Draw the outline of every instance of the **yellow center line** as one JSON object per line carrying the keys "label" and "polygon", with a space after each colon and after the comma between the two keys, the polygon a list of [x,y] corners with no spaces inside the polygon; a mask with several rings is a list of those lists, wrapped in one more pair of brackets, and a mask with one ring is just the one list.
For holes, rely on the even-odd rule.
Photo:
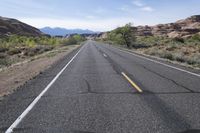
{"label": "yellow center line", "polygon": [[140,87],[135,83],[123,72],[121,74],[125,77],[126,81],[127,79],[128,81],[138,92],[142,93],[143,92],[141,88],[140,90]]}

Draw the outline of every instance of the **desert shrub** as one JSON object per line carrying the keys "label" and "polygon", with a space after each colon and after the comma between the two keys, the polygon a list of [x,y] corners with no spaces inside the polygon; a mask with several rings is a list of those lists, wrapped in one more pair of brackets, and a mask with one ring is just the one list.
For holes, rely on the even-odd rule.
{"label": "desert shrub", "polygon": [[20,46],[35,47],[37,45],[50,45],[54,46],[55,45],[60,45],[58,44],[62,41],[61,40],[60,38],[52,37],[51,38],[49,37],[44,36],[40,37],[30,37],[18,36],[14,35],[9,37],[8,37],[1,40],[0,42],[3,43],[7,43],[8,46]]}
{"label": "desert shrub", "polygon": [[32,48],[36,46],[36,42],[32,39],[28,38],[30,39],[27,39],[23,42],[25,46],[27,46],[31,48]]}
{"label": "desert shrub", "polygon": [[9,49],[10,50],[6,53],[9,55],[13,55],[21,53],[20,49],[16,48],[13,48]]}
{"label": "desert shrub", "polygon": [[74,37],[70,37],[63,43],[66,45],[71,45],[79,43],[78,42]]}
{"label": "desert shrub", "polygon": [[147,49],[143,49],[145,54],[151,55],[159,57],[164,58],[171,60],[176,60],[174,61],[190,64],[188,65],[199,66],[200,68],[200,54],[199,56],[200,50],[200,35],[198,34],[196,34],[191,37],[186,39],[178,38],[173,38],[175,39],[165,37],[151,36],[138,36],[136,39],[136,46],[140,48],[140,46],[137,44],[146,44],[146,46],[141,46],[142,48],[146,48]]}
{"label": "desert shrub", "polygon": [[142,37],[140,36],[136,38],[136,43],[143,44],[147,45],[145,46],[147,47],[151,47],[159,45],[168,44],[170,41],[171,43],[171,40],[167,38],[163,37],[155,36],[148,36]]}
{"label": "desert shrub", "polygon": [[42,54],[44,52],[49,51],[53,49],[54,48],[50,46],[46,46],[38,45],[36,47],[32,48],[28,48],[24,49],[24,51],[23,52],[25,56],[34,56],[38,54]]}
{"label": "desert shrub", "polygon": [[147,48],[151,47],[151,46],[145,43],[133,43],[133,45],[132,46],[137,49],[142,48]]}
{"label": "desert shrub", "polygon": [[177,48],[174,46],[170,46],[165,49],[168,51],[173,51]]}
{"label": "desert shrub", "polygon": [[82,42],[86,40],[85,38],[80,35],[75,35],[73,36],[72,36],[68,38],[62,40],[61,43],[65,45],[69,45],[80,44],[80,42]]}
{"label": "desert shrub", "polygon": [[[11,36],[0,39],[0,52],[4,53],[6,52],[10,55],[19,54],[24,48],[26,49],[30,49],[30,51],[34,51],[35,50],[37,51],[39,44],[41,46],[48,46],[46,47],[42,47],[40,48],[44,51],[48,51],[46,50],[52,49],[52,47],[54,47],[58,45],[60,45],[61,39],[59,38],[51,37],[51,38],[43,36],[44,37],[32,37],[18,36],[15,35]],[[38,50],[38,51],[42,51],[40,50]]]}
{"label": "desert shrub", "polygon": [[173,41],[181,43],[184,43],[184,39],[183,38],[175,37],[177,38],[173,38]]}
{"label": "desert shrub", "polygon": [[72,37],[64,39],[63,38],[49,37],[44,36],[40,37],[34,37],[20,36],[14,35],[8,37],[0,38],[0,53],[5,53],[12,56],[13,55],[22,53],[23,55],[28,56],[33,56],[37,54],[40,54],[46,51],[52,50],[54,48],[58,46],[62,46],[63,44],[67,45],[71,45],[76,44],[80,42],[85,40],[86,39],[80,36],[81,35],[76,35]]}
{"label": "desert shrub", "polygon": [[5,66],[9,66],[11,64],[9,60],[5,58],[1,59],[0,57],[0,67]]}
{"label": "desert shrub", "polygon": [[141,38],[141,40],[139,41],[143,42],[153,45],[157,43],[158,39],[158,37],[150,36],[149,37],[145,37]]}
{"label": "desert shrub", "polygon": [[144,53],[151,55],[156,56],[167,59],[172,60],[174,60],[174,57],[172,53],[162,50],[154,49],[152,49],[147,51]]}
{"label": "desert shrub", "polygon": [[196,64],[196,60],[192,59],[187,59],[187,63],[190,65],[192,65]]}
{"label": "desert shrub", "polygon": [[171,44],[166,44],[166,50],[169,51],[174,51],[175,50],[180,46],[176,43],[169,43]]}
{"label": "desert shrub", "polygon": [[4,53],[0,53],[0,59],[2,59],[6,58],[6,54]]}
{"label": "desert shrub", "polygon": [[186,62],[187,60],[183,53],[179,52],[180,53],[176,53],[173,55],[175,60],[179,62]]}
{"label": "desert shrub", "polygon": [[9,50],[8,48],[0,47],[0,54],[2,52],[3,53]]}
{"label": "desert shrub", "polygon": [[198,64],[200,65],[200,54],[195,54],[192,56],[188,57],[187,63],[191,65]]}
{"label": "desert shrub", "polygon": [[85,41],[86,39],[80,35],[75,35],[73,36],[76,41],[79,42]]}
{"label": "desert shrub", "polygon": [[192,36],[191,39],[192,40],[196,41],[200,41],[200,35],[198,34],[196,34]]}
{"label": "desert shrub", "polygon": [[155,56],[157,53],[157,49],[148,49],[143,52],[146,54]]}
{"label": "desert shrub", "polygon": [[162,52],[164,53],[160,53],[160,57],[165,58],[171,60],[173,60],[174,59],[172,54],[168,52]]}

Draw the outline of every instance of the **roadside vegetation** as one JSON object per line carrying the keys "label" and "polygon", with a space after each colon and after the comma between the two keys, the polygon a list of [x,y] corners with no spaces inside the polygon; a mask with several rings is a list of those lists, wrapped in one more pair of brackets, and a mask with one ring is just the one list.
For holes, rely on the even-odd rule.
{"label": "roadside vegetation", "polygon": [[136,50],[146,54],[159,57],[168,59],[174,61],[187,64],[196,67],[200,68],[200,35],[196,34],[189,38],[184,39],[182,38],[174,38],[172,39],[164,37],[137,37],[137,41],[136,43],[140,44],[145,47],[143,47],[136,49]]}
{"label": "roadside vegetation", "polygon": [[0,38],[0,68],[7,66],[9,66],[15,63],[22,61],[27,58],[38,55],[43,53],[54,49],[60,47],[70,45],[75,45],[79,44],[86,39],[84,38],[79,35],[75,35],[68,38],[46,37],[48,36],[36,37],[30,37],[13,35],[8,37]]}
{"label": "roadside vegetation", "polygon": [[107,38],[103,40],[111,44],[119,45],[123,47],[126,47],[135,51],[140,52],[140,53],[167,59],[173,61],[174,61],[192,66],[198,68],[200,68],[200,34],[196,34],[191,37],[187,38],[172,38],[157,36],[135,36],[135,32],[129,23],[128,25],[116,29],[108,33]]}
{"label": "roadside vegetation", "polygon": [[120,27],[112,31],[108,34],[108,41],[111,41],[109,42],[121,45],[125,45],[129,48],[132,48],[130,47],[134,46],[135,42],[135,38],[134,31],[131,27],[131,23],[129,23],[130,24],[126,24],[124,27]]}

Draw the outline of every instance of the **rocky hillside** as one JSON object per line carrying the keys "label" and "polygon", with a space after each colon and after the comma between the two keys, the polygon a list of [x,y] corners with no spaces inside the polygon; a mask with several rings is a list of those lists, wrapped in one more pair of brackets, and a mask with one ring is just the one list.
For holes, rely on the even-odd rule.
{"label": "rocky hillside", "polygon": [[200,34],[200,15],[195,15],[183,20],[180,20],[174,23],[162,24],[157,25],[153,26],[141,26],[135,27],[136,31],[138,36],[165,36],[171,38],[177,38],[175,37],[182,38],[186,38],[190,37],[195,34]]}
{"label": "rocky hillside", "polygon": [[39,36],[44,34],[39,30],[38,29],[26,24],[19,21],[15,19],[8,18],[2,17],[0,17],[0,36],[7,36],[15,34],[17,35],[32,36]]}

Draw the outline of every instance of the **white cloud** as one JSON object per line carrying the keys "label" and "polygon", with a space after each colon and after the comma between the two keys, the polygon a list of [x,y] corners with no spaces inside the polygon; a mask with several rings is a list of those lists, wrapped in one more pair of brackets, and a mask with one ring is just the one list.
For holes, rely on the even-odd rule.
{"label": "white cloud", "polygon": [[149,6],[144,6],[146,7],[142,7],[141,10],[144,11],[151,12],[155,10],[153,8]]}
{"label": "white cloud", "polygon": [[150,6],[144,3],[140,0],[135,0],[131,2],[133,3],[132,4],[138,7],[139,7],[139,9],[143,11],[150,12],[154,11],[154,9]]}
{"label": "white cloud", "polygon": [[145,5],[139,0],[134,0],[136,1],[132,1],[132,5],[133,4],[136,6],[141,7]]}

